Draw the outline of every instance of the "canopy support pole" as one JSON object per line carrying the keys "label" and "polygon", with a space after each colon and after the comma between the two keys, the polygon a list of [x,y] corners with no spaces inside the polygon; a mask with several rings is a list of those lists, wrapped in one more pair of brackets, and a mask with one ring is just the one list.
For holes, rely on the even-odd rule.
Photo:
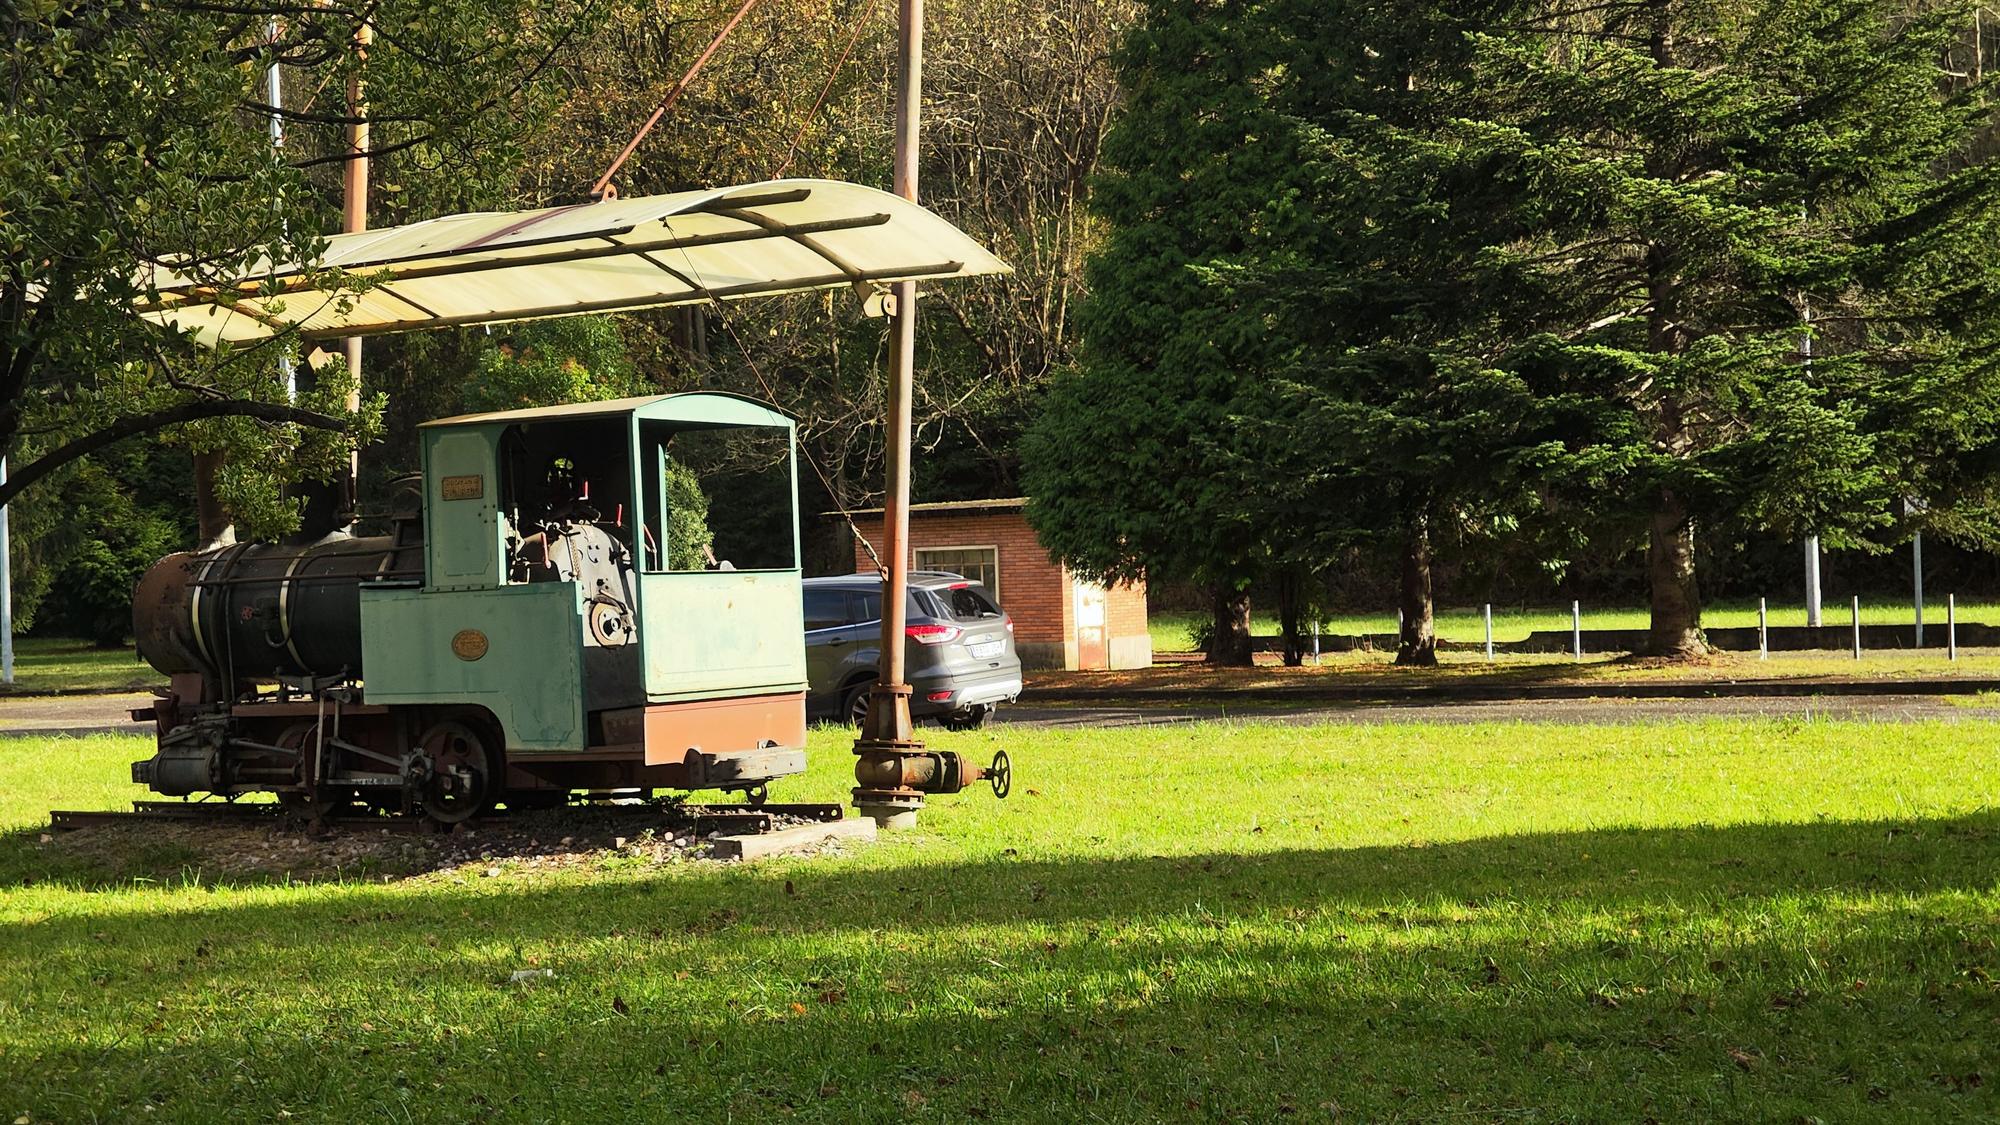
{"label": "canopy support pole", "polygon": [[[911,774],[927,755],[915,734],[909,708],[911,689],[906,682],[905,643],[908,570],[912,554],[908,540],[914,355],[918,288],[913,280],[894,283],[893,346],[889,376],[886,493],[884,504],[883,560],[885,568],[878,675],[860,737],[855,743],[857,787],[853,795],[857,809],[885,828],[913,826],[925,799]],[[893,192],[914,203],[918,198],[918,141],[920,121],[923,14],[923,0],[899,0],[899,56]]]}

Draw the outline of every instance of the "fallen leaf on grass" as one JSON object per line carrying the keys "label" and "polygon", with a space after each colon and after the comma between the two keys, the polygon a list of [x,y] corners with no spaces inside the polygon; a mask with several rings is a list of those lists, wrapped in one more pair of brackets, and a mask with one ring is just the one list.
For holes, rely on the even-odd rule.
{"label": "fallen leaf on grass", "polygon": [[1727,1053],[1735,1064],[1740,1068],[1746,1071],[1754,1070],[1761,1066],[1762,1060],[1761,1056],[1755,1052],[1729,1048]]}

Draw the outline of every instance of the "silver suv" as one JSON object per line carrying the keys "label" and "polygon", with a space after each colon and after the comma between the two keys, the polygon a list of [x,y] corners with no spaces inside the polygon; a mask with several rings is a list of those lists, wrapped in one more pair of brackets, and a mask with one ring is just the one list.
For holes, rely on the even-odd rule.
{"label": "silver suv", "polygon": [[[905,648],[906,676],[913,690],[910,705],[913,718],[934,718],[950,730],[970,730],[981,726],[999,703],[1014,701],[1022,690],[1021,665],[1015,649],[1013,622],[983,586],[949,572],[919,571],[909,574]],[[880,649],[882,581],[871,574],[805,579],[804,584],[805,637],[809,685],[807,703],[809,717],[833,717],[857,726],[865,714]]]}

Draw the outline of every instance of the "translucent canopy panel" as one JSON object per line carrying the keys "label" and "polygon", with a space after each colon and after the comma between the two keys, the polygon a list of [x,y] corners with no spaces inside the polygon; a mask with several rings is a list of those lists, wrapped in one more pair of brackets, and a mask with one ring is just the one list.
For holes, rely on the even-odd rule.
{"label": "translucent canopy panel", "polygon": [[[1005,273],[1010,268],[941,217],[895,195],[864,186],[829,180],[787,179],[742,186],[513,212],[464,214],[332,238],[318,263],[265,266],[223,291],[157,268],[151,279],[159,297],[139,303],[140,316],[194,333],[205,344],[259,340],[295,326],[304,338],[314,340],[632,309],[892,282]],[[308,271],[338,269],[370,283],[361,291],[325,288]]]}

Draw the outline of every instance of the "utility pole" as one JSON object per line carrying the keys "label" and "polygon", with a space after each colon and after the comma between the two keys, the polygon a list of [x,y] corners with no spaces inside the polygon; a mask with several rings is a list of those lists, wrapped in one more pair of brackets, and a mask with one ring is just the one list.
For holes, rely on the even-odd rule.
{"label": "utility pole", "polygon": [[[1806,557],[1805,568],[1807,627],[1814,628],[1822,627],[1822,615],[1819,536],[1814,534],[1807,537],[1805,545]],[[1801,297],[1802,329],[1800,347],[1805,372],[1809,381],[1812,375],[1813,345],[1811,322],[1811,309],[1809,299],[1802,292]],[[1801,217],[1802,223],[1807,216],[1806,208],[1802,204]]]}
{"label": "utility pole", "polygon": [[[221,448],[193,452],[193,487],[197,521],[197,551],[235,543],[233,525],[217,494],[216,482],[227,455]],[[283,104],[282,65],[279,56],[281,25],[274,16],[266,24],[267,44],[272,54],[264,75],[264,99],[272,109],[266,123],[270,145],[275,150],[281,150],[285,142],[285,131],[281,111]],[[277,360],[278,370],[287,402],[296,403],[299,389],[294,361],[288,350],[281,350]]]}
{"label": "utility pole", "polygon": [[[365,84],[361,74],[373,38],[372,25],[364,19],[355,31],[353,42],[355,58],[347,89],[350,123],[347,129],[347,150],[343,181],[343,232],[362,233],[368,226],[368,198],[370,127],[368,123]],[[351,415],[359,411],[362,367],[362,338],[350,337],[343,341],[346,365],[351,382],[347,397],[347,408]],[[346,502],[350,512],[359,497],[358,447],[350,453]]]}

